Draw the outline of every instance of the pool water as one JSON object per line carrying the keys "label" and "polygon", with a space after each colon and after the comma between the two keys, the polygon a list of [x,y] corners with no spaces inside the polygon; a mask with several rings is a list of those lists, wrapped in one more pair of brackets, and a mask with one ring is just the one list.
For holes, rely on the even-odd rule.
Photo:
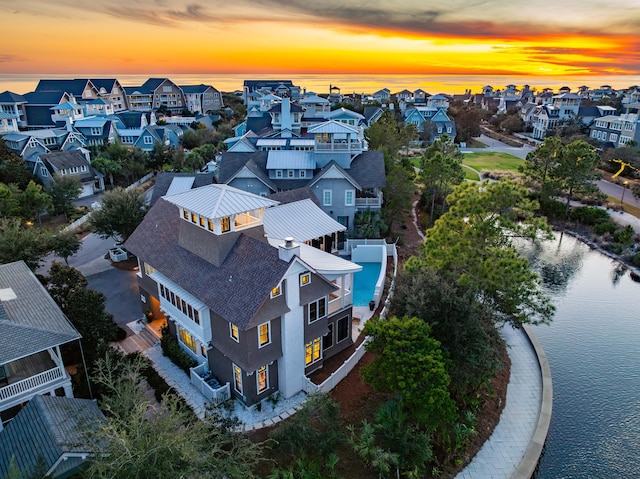
{"label": "pool water", "polygon": [[374,299],[375,286],[380,274],[381,267],[381,263],[377,262],[373,263],[358,263],[363,267],[362,271],[358,272],[354,274],[354,287],[353,306],[368,306],[369,302]]}

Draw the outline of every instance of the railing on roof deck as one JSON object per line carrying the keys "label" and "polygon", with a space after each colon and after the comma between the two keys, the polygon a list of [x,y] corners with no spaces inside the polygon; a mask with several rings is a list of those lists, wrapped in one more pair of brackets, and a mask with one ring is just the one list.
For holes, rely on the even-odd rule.
{"label": "railing on roof deck", "polygon": [[0,388],[0,402],[17,396],[31,392],[46,385],[53,383],[66,377],[62,370],[58,367],[45,371],[30,377]]}

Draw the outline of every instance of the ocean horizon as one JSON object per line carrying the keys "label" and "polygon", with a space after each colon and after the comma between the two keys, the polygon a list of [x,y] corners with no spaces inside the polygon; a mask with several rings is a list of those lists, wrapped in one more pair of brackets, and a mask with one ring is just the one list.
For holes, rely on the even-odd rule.
{"label": "ocean horizon", "polygon": [[413,91],[420,88],[431,94],[441,93],[452,94],[460,94],[468,90],[479,94],[485,85],[490,85],[495,89],[501,89],[510,84],[514,84],[519,88],[526,85],[536,89],[551,88],[556,91],[563,86],[569,86],[573,92],[580,86],[585,85],[592,89],[608,84],[615,89],[625,89],[631,86],[640,84],[640,75],[581,76],[561,77],[554,76],[492,75],[450,75],[394,74],[344,74],[256,73],[221,74],[195,73],[110,74],[84,73],[52,74],[41,74],[0,74],[0,92],[7,90],[20,94],[24,94],[33,91],[41,79],[106,78],[116,78],[124,87],[140,85],[149,78],[154,77],[168,78],[178,85],[208,84],[223,92],[242,90],[244,80],[290,80],[296,85],[306,90],[321,94],[328,94],[331,86],[338,87],[342,94],[371,94],[383,88],[388,88],[393,93],[405,89]]}

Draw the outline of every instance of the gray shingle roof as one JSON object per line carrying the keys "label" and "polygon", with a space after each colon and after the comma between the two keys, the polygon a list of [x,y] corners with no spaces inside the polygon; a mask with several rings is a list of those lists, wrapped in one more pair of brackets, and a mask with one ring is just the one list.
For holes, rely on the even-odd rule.
{"label": "gray shingle roof", "polygon": [[80,150],[70,150],[66,151],[56,151],[49,153],[40,155],[41,160],[49,163],[59,170],[72,167],[89,166],[89,163],[83,154]]}
{"label": "gray shingle roof", "polygon": [[352,160],[349,171],[347,170],[353,179],[363,188],[381,188],[386,186],[386,178],[384,166],[384,156],[382,150],[370,150],[362,153]]}
{"label": "gray shingle roof", "polygon": [[310,199],[318,206],[322,206],[319,200],[311,188],[307,187],[303,187],[286,191],[279,192],[268,196],[268,198],[275,200],[283,204],[299,201],[306,199]]}
{"label": "gray shingle roof", "polygon": [[87,432],[96,427],[106,419],[93,400],[51,396],[35,396],[0,433],[0,477],[7,477],[12,456],[15,456],[14,465],[21,470],[25,477],[33,473],[41,460],[47,469],[51,468],[62,454],[70,452],[81,453],[94,453],[87,439]]}
{"label": "gray shingle roof", "polygon": [[[49,294],[22,260],[17,262],[0,265],[0,299],[0,304],[5,313],[0,315],[0,365],[80,338],[80,335],[69,321]],[[15,294],[15,299],[5,299],[12,296],[10,290]]]}
{"label": "gray shingle roof", "polygon": [[72,94],[77,97],[81,97],[87,84],[90,80],[86,79],[44,79],[39,81],[35,91],[38,92],[47,91],[64,92]]}
{"label": "gray shingle roof", "polygon": [[225,183],[241,168],[250,160],[253,160],[255,163],[261,170],[266,171],[266,165],[268,152],[264,151],[247,153],[243,152],[224,152],[218,166],[218,183]]}
{"label": "gray shingle roof", "polygon": [[[288,268],[288,263],[280,260],[278,250],[261,241],[244,234],[239,235],[234,245],[221,266],[217,267],[179,245],[180,223],[181,219],[178,207],[161,198],[152,207],[141,224],[124,245],[127,249],[185,290],[203,302],[214,312],[244,330],[269,295],[271,289],[279,283]],[[195,225],[188,224],[184,227],[200,228]]]}

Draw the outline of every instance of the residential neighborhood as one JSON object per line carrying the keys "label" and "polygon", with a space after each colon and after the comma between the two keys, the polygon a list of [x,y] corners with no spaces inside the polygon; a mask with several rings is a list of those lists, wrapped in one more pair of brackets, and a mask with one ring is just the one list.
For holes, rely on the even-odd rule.
{"label": "residential neighborhood", "polygon": [[[553,312],[527,262],[516,274],[501,263],[483,259],[471,233],[495,212],[486,209],[471,218],[454,203],[493,208],[516,233],[526,235],[509,215],[518,204],[522,225],[537,215],[545,221],[588,221],[572,212],[597,199],[603,170],[611,184],[622,174],[620,215],[630,226],[603,217],[587,225],[603,235],[602,244],[636,268],[632,205],[640,195],[633,176],[640,168],[640,88],[553,89],[511,84],[458,95],[405,89],[346,94],[332,82],[324,93],[311,91],[291,79],[247,79],[236,92],[221,92],[213,84],[181,84],[160,76],[130,87],[114,78],[41,79],[34,91],[0,93],[0,235],[8,246],[0,248],[0,477],[67,477],[106,466],[105,458],[121,447],[105,426],[113,418],[108,395],[122,393],[109,374],[135,370],[133,357],[148,361],[144,379],[132,372],[136,400],[150,411],[175,407],[206,427],[228,413],[231,426],[217,425],[249,455],[261,434],[283,444],[307,417],[316,397],[349,397],[340,387],[367,388],[359,403],[342,404],[348,411],[362,410],[369,394],[380,408],[408,415],[402,448],[390,441],[379,416],[368,410],[362,419],[378,421],[377,443],[389,449],[389,471],[420,471],[420,477],[435,477],[436,464],[453,475],[464,471],[458,452],[472,445],[473,432],[456,438],[456,448],[432,440],[455,426],[471,432],[481,408],[470,410],[470,397],[481,397],[496,410],[505,407],[508,377],[499,394],[487,394],[488,380],[496,378],[504,365],[496,357],[508,348],[495,324],[521,326],[550,322]],[[334,454],[348,448],[341,473],[357,464],[356,478],[386,473],[358,451],[357,441],[366,440],[367,428],[359,423],[331,447]],[[263,477],[314,462],[302,450],[315,442],[299,440],[296,453],[310,463],[287,463],[274,451],[268,466],[248,461],[237,477]],[[514,258],[518,253],[501,228],[491,226],[491,240]],[[571,158],[589,165],[574,185]],[[513,163],[504,168],[482,164],[497,155]],[[422,387],[409,387],[404,368],[419,375]],[[89,241],[96,242],[90,257],[73,260]],[[500,281],[515,281],[526,292],[524,299]],[[96,276],[107,287],[99,293],[88,288]],[[127,286],[127,298],[114,294],[116,285]],[[83,312],[76,298],[81,298],[97,317]],[[409,450],[408,443],[419,444],[425,456]],[[612,199],[593,210],[611,210]],[[537,409],[527,425],[540,423]],[[541,177],[540,157],[549,162]],[[531,386],[543,397],[544,384]],[[543,364],[534,372],[546,375]]]}

